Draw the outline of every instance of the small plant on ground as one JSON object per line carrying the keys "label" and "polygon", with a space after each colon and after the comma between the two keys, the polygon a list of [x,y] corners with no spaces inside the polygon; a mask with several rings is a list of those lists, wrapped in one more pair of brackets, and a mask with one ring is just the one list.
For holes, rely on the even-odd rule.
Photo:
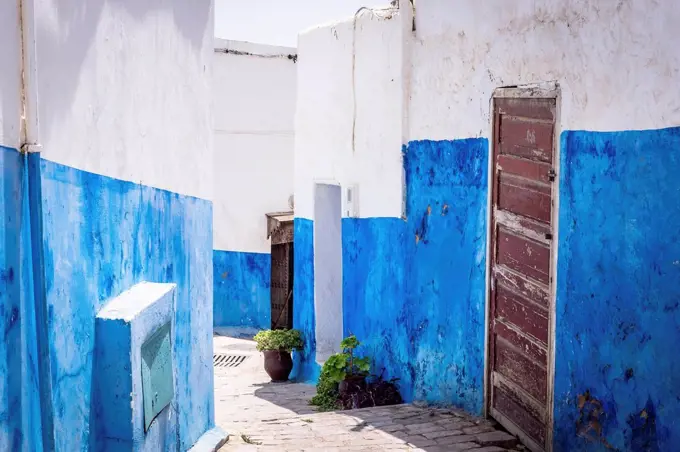
{"label": "small plant on ground", "polygon": [[341,342],[342,353],[331,355],[324,364],[324,368],[328,367],[329,378],[338,383],[349,377],[360,376],[367,376],[370,368],[370,359],[366,357],[359,358],[355,356],[354,351],[361,344],[353,334],[345,339]]}
{"label": "small plant on ground", "polygon": [[290,330],[266,330],[258,332],[254,338],[256,345],[258,351],[271,350],[290,352],[295,349],[301,349],[303,346],[302,334],[298,330],[292,329]]}
{"label": "small plant on ground", "polygon": [[360,344],[356,337],[353,335],[343,339],[340,345],[343,352],[332,355],[327,359],[322,368],[317,385],[317,393],[309,403],[318,407],[320,411],[328,411],[338,409],[339,405],[338,399],[339,395],[338,387],[339,383],[349,377],[363,376],[367,376],[370,368],[370,359],[366,357],[355,357],[355,350]]}
{"label": "small plant on ground", "polygon": [[310,405],[316,406],[319,411],[330,411],[338,409],[339,406],[338,401],[338,382],[331,378],[330,373],[330,368],[327,364],[327,360],[322,368],[317,385],[317,393],[310,401]]}
{"label": "small plant on ground", "polygon": [[382,374],[364,388],[357,386],[350,387],[347,392],[339,395],[338,404],[344,409],[355,409],[391,405],[402,404],[403,400],[396,385],[398,379],[384,380]]}

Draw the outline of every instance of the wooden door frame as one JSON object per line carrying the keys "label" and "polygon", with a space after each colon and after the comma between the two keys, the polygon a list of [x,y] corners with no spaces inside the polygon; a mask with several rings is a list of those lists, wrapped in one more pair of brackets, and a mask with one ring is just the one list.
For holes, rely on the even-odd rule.
{"label": "wooden door frame", "polygon": [[[550,318],[548,336],[549,347],[548,362],[548,400],[547,404],[548,409],[546,427],[546,452],[551,452],[553,448],[554,418],[555,345],[557,268],[557,258],[559,238],[559,193],[560,171],[560,133],[561,90],[558,83],[553,81],[541,83],[497,88],[493,92],[489,102],[489,134],[490,138],[488,151],[487,212],[486,265],[484,359],[484,402],[483,411],[484,417],[489,417],[490,392],[491,388],[490,374],[491,368],[489,361],[489,325],[491,304],[490,293],[491,288],[492,262],[493,202],[494,164],[494,148],[497,137],[495,99],[500,98],[514,98],[555,99],[555,122],[553,132],[553,168],[556,174],[551,195],[554,204],[552,208],[551,219],[553,226],[553,238],[551,248],[551,275],[550,298],[551,306],[549,310]],[[516,434],[524,444],[536,443],[521,432],[510,432]]]}

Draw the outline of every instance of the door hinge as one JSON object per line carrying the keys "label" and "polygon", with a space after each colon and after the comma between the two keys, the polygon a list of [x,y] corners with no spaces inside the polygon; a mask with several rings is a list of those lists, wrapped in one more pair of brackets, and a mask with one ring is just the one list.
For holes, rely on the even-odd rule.
{"label": "door hinge", "polygon": [[553,236],[551,233],[546,233],[545,235],[545,239],[550,240],[552,240]]}
{"label": "door hinge", "polygon": [[548,174],[550,182],[555,181],[556,175],[556,174],[555,170],[551,168]]}

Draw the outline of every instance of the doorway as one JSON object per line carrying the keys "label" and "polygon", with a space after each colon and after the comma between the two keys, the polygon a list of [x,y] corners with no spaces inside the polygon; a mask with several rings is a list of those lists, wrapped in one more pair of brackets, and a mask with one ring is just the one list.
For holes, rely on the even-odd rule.
{"label": "doorway", "polygon": [[267,214],[267,235],[271,242],[270,302],[271,306],[271,329],[293,329],[293,285],[294,257],[293,212],[277,212]]}
{"label": "doorway", "polygon": [[556,95],[540,97],[521,97],[521,92],[506,90],[507,97],[500,96],[493,99],[494,112],[491,184],[491,203],[488,317],[487,412],[534,451],[546,451],[551,449],[554,343],[554,266],[557,186],[556,179],[557,162],[555,141]]}
{"label": "doorway", "polygon": [[272,329],[293,329],[293,287],[294,243],[291,241],[286,243],[272,244],[271,249],[271,315]]}

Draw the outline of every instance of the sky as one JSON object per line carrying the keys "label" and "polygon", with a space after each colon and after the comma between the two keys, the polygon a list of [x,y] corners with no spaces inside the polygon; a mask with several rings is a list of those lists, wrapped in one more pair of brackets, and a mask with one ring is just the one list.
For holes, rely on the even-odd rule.
{"label": "sky", "polygon": [[219,38],[267,44],[296,47],[297,43],[297,33],[313,26],[353,16],[358,9],[363,6],[373,7],[389,5],[390,0],[215,0],[215,36]]}

